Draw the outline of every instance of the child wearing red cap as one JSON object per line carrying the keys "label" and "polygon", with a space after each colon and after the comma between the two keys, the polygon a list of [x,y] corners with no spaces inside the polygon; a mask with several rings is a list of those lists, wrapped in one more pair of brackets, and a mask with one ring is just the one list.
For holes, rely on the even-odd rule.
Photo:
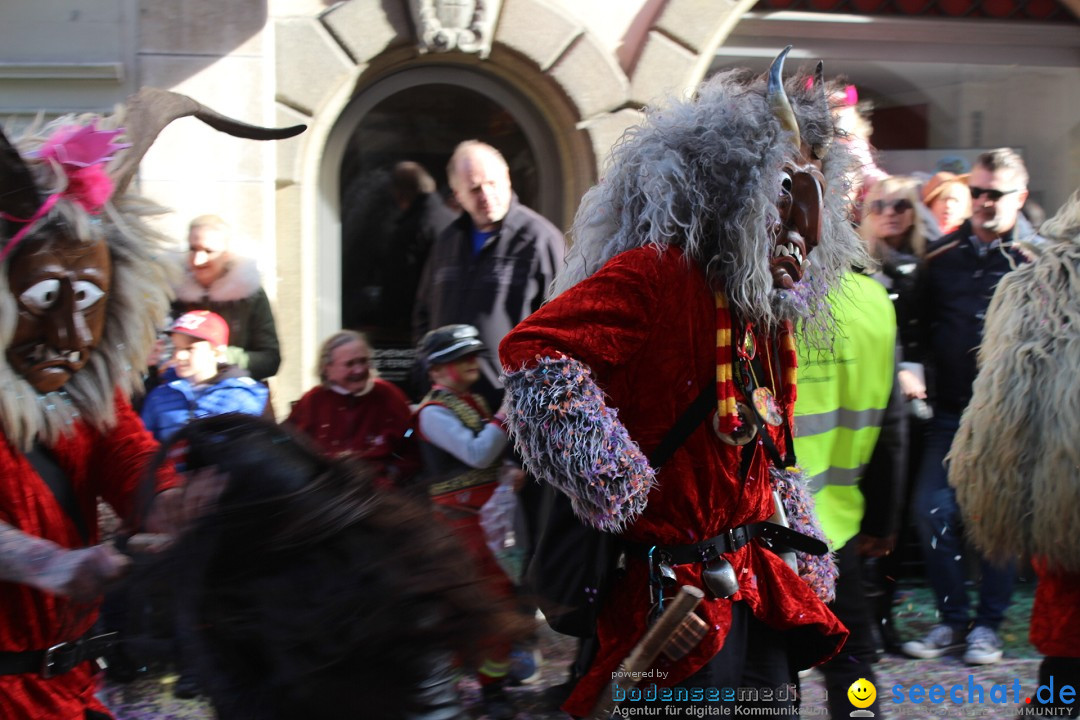
{"label": "child wearing red cap", "polygon": [[[176,378],[154,388],[147,396],[142,411],[142,421],[158,441],[164,442],[192,420],[231,413],[240,413],[257,416],[267,414],[269,391],[267,386],[252,379],[247,372],[227,362],[226,350],[229,342],[229,328],[224,318],[214,312],[200,310],[184,313],[169,327],[173,348],[171,364]],[[179,678],[173,691],[178,697],[193,698],[202,691],[191,666],[190,631],[184,618],[178,618],[175,638]]]}
{"label": "child wearing red cap", "polygon": [[229,329],[224,319],[216,313],[202,310],[188,312],[180,316],[169,329],[174,348],[171,363],[177,378],[155,388],[147,396],[142,412],[143,422],[158,441],[164,441],[182,426],[196,418],[236,412],[259,416],[267,411],[269,391],[266,386],[253,380],[245,371],[227,363],[225,352],[229,341]]}

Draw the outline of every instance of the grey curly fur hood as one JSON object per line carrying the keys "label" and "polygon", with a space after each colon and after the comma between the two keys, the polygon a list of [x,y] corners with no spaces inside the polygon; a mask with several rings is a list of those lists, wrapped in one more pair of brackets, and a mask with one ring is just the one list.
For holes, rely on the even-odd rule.
{"label": "grey curly fur hood", "polygon": [[1078,192],[1039,232],[1048,242],[1032,249],[1036,259],[1005,276],[999,284],[988,310],[979,355],[980,371],[950,454],[949,481],[955,488],[967,532],[978,548],[992,558],[1004,560],[1027,554],[1042,556],[1054,569],[1080,573],[1080,546],[1074,532],[1080,525],[1080,449],[1075,436],[1080,419],[1080,303],[1080,196]]}
{"label": "grey curly fur hood", "polygon": [[[725,289],[734,307],[743,315],[771,328],[780,320],[774,308],[775,295],[768,263],[773,244],[772,228],[779,220],[777,205],[785,163],[796,154],[766,100],[766,77],[732,70],[709,79],[690,99],[675,99],[648,112],[645,122],[628,130],[614,148],[608,170],[601,182],[584,196],[573,226],[574,245],[568,254],[566,268],[554,282],[551,295],[556,295],[597,271],[608,259],[621,252],[650,244],[660,250],[672,244],[684,248],[688,256],[706,268],[713,286]],[[802,71],[784,83],[805,144],[830,146],[822,167],[826,185],[821,242],[811,255],[812,269],[794,292],[801,295],[806,316],[831,317],[824,296],[842,273],[854,265],[869,266],[865,248],[849,224],[847,209],[848,175],[856,163],[843,143],[833,143],[834,126],[820,86],[810,87],[810,75]]]}

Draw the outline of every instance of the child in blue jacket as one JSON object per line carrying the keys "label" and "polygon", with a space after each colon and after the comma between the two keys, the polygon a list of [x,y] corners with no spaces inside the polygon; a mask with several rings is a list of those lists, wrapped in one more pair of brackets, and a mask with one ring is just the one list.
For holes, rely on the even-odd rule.
{"label": "child in blue jacket", "polygon": [[164,441],[184,425],[197,418],[236,412],[257,416],[271,413],[268,405],[269,393],[267,386],[254,380],[243,370],[226,362],[225,353],[229,338],[228,326],[222,317],[212,312],[203,310],[184,313],[169,328],[174,348],[172,362],[176,378],[153,389],[146,398],[142,411],[142,418],[148,430],[160,441]]}

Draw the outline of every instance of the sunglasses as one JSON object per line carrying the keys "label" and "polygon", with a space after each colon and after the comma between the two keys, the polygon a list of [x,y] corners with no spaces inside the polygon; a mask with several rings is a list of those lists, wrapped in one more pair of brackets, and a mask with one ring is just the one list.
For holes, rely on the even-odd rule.
{"label": "sunglasses", "polygon": [[996,202],[1006,195],[1018,192],[1018,189],[1014,189],[1003,191],[972,186],[970,188],[970,192],[973,199],[978,200],[984,193],[991,202]]}
{"label": "sunglasses", "polygon": [[914,208],[912,204],[908,199],[898,199],[893,201],[875,200],[870,203],[870,210],[871,214],[884,214],[886,209],[891,208],[896,214],[900,214]]}

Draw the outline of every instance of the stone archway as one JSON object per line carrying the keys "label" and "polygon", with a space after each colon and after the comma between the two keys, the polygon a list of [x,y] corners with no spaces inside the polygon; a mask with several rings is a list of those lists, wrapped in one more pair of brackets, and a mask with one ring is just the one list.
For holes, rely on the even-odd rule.
{"label": "stone archway", "polygon": [[276,80],[279,120],[283,123],[307,122],[309,132],[279,148],[276,218],[279,267],[290,269],[278,278],[279,333],[298,356],[278,386],[283,397],[297,397],[312,381],[318,341],[340,327],[340,278],[337,271],[340,218],[336,169],[340,165],[342,118],[356,97],[394,76],[423,68],[468,71],[506,85],[519,95],[550,134],[554,165],[560,169],[558,202],[552,204],[555,223],[567,228],[580,197],[597,178],[603,159],[622,132],[641,117],[638,108],[663,95],[695,86],[705,74],[716,48],[754,0],[667,0],[656,10],[657,0],[648,0],[653,16],[632,59],[632,68],[621,65],[612,49],[603,46],[584,20],[544,0],[505,0],[495,23],[489,56],[459,52],[420,54],[407,0],[349,0],[312,17],[280,17],[275,24]]}

